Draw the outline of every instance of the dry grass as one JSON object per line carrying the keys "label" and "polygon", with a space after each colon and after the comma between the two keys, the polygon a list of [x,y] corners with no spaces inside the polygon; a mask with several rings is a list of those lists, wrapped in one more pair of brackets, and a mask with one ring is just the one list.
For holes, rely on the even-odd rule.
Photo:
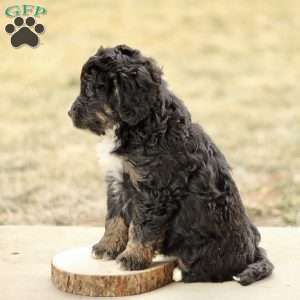
{"label": "dry grass", "polygon": [[[164,68],[166,76],[172,89],[185,101],[192,113],[194,119],[203,125],[226,155],[234,170],[234,174],[250,214],[260,225],[297,224],[300,220],[300,87],[298,82],[300,77],[300,20],[298,14],[300,3],[296,1],[175,1],[125,0],[63,1],[38,1],[48,9],[48,15],[40,19],[47,29],[39,48],[33,49],[25,46],[15,50],[9,44],[8,37],[4,31],[0,34],[1,59],[0,78],[1,82],[0,99],[0,224],[34,224],[38,223],[65,224],[98,224],[103,222],[105,200],[102,176],[96,163],[95,146],[98,137],[73,129],[66,113],[68,106],[78,93],[80,69],[85,60],[101,45],[129,44],[156,58]],[[2,29],[9,19],[3,16],[0,25]],[[11,1],[1,1],[1,8],[11,5]]]}

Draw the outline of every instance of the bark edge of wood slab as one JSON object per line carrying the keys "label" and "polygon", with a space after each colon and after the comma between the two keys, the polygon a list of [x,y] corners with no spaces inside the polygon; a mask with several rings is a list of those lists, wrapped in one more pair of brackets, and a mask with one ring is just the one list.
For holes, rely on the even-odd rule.
{"label": "bark edge of wood slab", "polygon": [[176,266],[176,260],[173,258],[167,258],[155,260],[150,267],[144,270],[136,271],[127,271],[121,270],[115,261],[106,261],[92,258],[91,253],[91,247],[82,247],[64,251],[59,253],[53,257],[51,264],[51,279],[54,285],[59,289],[66,292],[84,296],[109,296],[113,297],[134,295],[148,292],[166,285],[172,282],[173,271]]}

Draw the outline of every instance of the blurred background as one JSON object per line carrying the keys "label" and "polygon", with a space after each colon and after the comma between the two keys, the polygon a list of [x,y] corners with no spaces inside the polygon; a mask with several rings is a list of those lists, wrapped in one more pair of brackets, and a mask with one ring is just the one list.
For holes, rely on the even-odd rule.
{"label": "blurred background", "polygon": [[74,128],[66,114],[69,106],[79,92],[79,77],[82,65],[99,47],[126,44],[139,49],[146,55],[154,57],[162,67],[170,87],[187,105],[195,121],[201,124],[224,153],[233,169],[233,176],[237,182],[249,214],[257,225],[300,225],[300,87],[299,83],[300,73],[300,2],[290,0],[248,1],[212,0],[208,1],[174,0],[108,0],[64,1],[52,0],[34,2],[48,9],[48,14],[37,19],[46,27],[39,46],[33,49],[25,45],[16,50],[10,45],[9,36],[4,30],[5,25],[13,20],[4,15],[5,7],[24,2],[18,1],[0,1],[1,14],[0,47],[1,52],[0,83],[0,224],[21,224],[94,225],[103,224],[105,213],[105,188],[102,174],[97,164],[96,155],[97,137]]}

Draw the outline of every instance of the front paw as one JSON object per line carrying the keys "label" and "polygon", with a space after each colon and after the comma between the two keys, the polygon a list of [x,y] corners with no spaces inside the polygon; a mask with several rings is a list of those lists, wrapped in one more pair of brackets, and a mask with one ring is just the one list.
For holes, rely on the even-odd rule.
{"label": "front paw", "polygon": [[92,247],[92,256],[97,259],[101,259],[108,260],[114,259],[125,249],[126,245],[125,243],[121,244],[116,241],[111,241],[106,239],[102,239]]}
{"label": "front paw", "polygon": [[125,250],[124,252],[120,254],[117,258],[117,262],[120,263],[122,269],[127,270],[142,270],[147,268],[151,263],[152,259],[148,257],[145,257],[145,254],[138,251],[132,251]]}

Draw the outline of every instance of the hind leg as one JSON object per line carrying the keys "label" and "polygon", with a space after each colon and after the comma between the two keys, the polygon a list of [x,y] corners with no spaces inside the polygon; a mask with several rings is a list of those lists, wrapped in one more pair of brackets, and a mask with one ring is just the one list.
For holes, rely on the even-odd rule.
{"label": "hind leg", "polygon": [[232,280],[232,276],[238,273],[245,268],[240,267],[236,259],[232,260],[232,262],[230,258],[225,259],[223,255],[219,256],[215,255],[211,256],[206,256],[198,257],[198,259],[193,261],[187,260],[183,262],[182,258],[178,259],[178,268],[175,269],[173,273],[173,281],[181,281],[186,283],[197,282],[222,282]]}

